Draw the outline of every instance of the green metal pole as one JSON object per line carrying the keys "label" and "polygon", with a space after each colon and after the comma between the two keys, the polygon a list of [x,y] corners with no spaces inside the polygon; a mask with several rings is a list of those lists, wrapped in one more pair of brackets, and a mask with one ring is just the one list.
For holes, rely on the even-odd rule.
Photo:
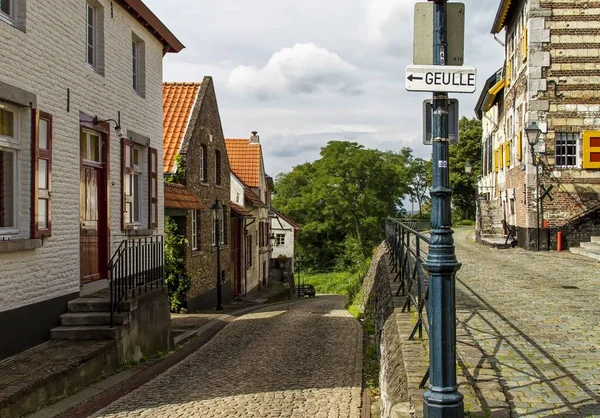
{"label": "green metal pole", "polygon": [[[448,93],[434,93],[432,130],[433,136],[433,184],[430,192],[432,204],[431,219],[431,233],[429,251],[424,267],[429,273],[429,302],[428,318],[430,329],[429,339],[430,371],[430,381],[429,388],[424,395],[424,417],[429,418],[462,418],[464,414],[463,395],[458,391],[456,373],[456,320],[455,297],[455,275],[460,266],[456,257],[452,230],[451,201],[452,192],[449,181]],[[446,65],[447,41],[447,0],[434,0],[434,65]]]}

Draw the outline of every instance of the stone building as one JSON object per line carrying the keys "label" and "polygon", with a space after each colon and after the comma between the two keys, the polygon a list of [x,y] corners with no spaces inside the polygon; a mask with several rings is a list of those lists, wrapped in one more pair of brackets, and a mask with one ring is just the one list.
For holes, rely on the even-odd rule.
{"label": "stone building", "polygon": [[[169,194],[165,198],[166,214],[172,216],[188,241],[188,247],[186,251],[186,269],[191,278],[191,288],[187,297],[187,310],[192,311],[215,308],[217,301],[217,244],[220,252],[220,273],[223,286],[223,304],[228,303],[232,295],[232,282],[229,220],[230,216],[230,170],[213,81],[211,77],[205,77],[201,83],[163,83],[164,127],[164,172],[166,176],[173,176],[175,182],[184,186],[187,191],[198,198],[201,203],[185,207],[169,204],[175,199],[169,199]],[[222,208],[221,221],[215,222],[215,212],[212,208],[217,201]],[[215,224],[219,227],[220,243],[216,242],[216,233]]]}
{"label": "stone building", "polygon": [[[503,68],[489,79],[475,109],[484,126],[483,147],[483,170],[479,193],[482,198],[478,219],[480,234],[495,233],[505,234],[511,229],[515,230],[519,246],[530,249],[554,249],[557,244],[557,231],[563,233],[563,247],[572,247],[600,232],[596,224],[600,210],[600,98],[597,94],[600,84],[600,53],[597,47],[600,37],[597,22],[600,18],[600,10],[595,1],[575,0],[558,2],[546,0],[501,0],[491,31],[494,36],[505,30],[504,48],[505,60]],[[524,131],[534,121],[542,132],[539,142],[531,149]]]}
{"label": "stone building", "polygon": [[110,260],[122,243],[133,235],[155,239],[162,234],[162,182],[157,175],[162,168],[162,127],[160,121],[162,106],[162,61],[165,53],[181,51],[183,46],[140,0],[61,2],[12,0],[1,2],[0,17],[0,192],[0,322],[3,326],[3,342],[0,346],[0,359],[50,339],[50,329],[59,325],[59,317],[67,311],[68,302],[78,297],[108,287]]}
{"label": "stone building", "polygon": [[234,215],[232,222],[232,235],[238,237],[240,250],[237,262],[241,262],[242,266],[235,280],[244,294],[268,285],[269,274],[270,242],[271,233],[270,229],[269,212],[272,186],[272,181],[265,173],[261,144],[257,132],[252,132],[250,139],[226,139],[227,154],[231,168],[232,175],[230,196]]}

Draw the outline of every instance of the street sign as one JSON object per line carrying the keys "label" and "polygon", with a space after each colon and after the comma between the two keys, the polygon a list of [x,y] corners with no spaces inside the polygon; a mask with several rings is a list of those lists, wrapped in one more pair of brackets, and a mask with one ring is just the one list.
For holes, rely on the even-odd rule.
{"label": "street sign", "polygon": [[[459,139],[459,103],[457,99],[448,99],[448,120],[449,124],[448,129],[449,142],[453,145],[458,143]],[[432,130],[433,112],[432,99],[427,99],[423,101],[423,145],[432,145]]]}
{"label": "street sign", "polygon": [[413,65],[406,68],[405,88],[409,91],[436,92],[471,93],[475,92],[476,88],[476,69],[473,67],[449,66],[437,66],[429,65],[417,66]]}
{"label": "street sign", "polygon": [[[434,2],[420,2],[415,4],[414,23],[413,56],[413,64],[418,65],[433,65],[433,24]],[[447,59],[445,64],[458,66],[463,65],[464,57],[465,8],[464,3],[457,3],[451,2],[447,4],[447,22],[448,28],[447,35],[448,39],[447,50]]]}

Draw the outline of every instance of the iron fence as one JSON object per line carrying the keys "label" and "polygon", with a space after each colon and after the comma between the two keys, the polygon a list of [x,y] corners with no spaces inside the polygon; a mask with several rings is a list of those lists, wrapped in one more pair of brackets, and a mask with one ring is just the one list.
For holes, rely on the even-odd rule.
{"label": "iron fence", "polygon": [[[417,314],[417,321],[409,337],[409,341],[417,337],[423,340],[423,330],[429,337],[429,326],[427,321],[429,289],[429,279],[427,271],[423,268],[423,264],[427,258],[430,243],[429,238],[422,232],[430,228],[430,222],[410,219],[387,219],[386,224],[386,240],[391,256],[390,264],[396,275],[393,282],[399,281],[399,287],[395,295],[406,297],[403,305],[402,312],[410,312],[414,308]],[[424,388],[429,376],[429,368],[421,382],[420,387]]]}
{"label": "iron fence", "polygon": [[109,262],[110,292],[110,327],[114,325],[114,314],[121,311],[122,302],[132,299],[157,287],[164,285],[164,245],[162,236],[151,236],[135,239],[127,239],[122,241]]}

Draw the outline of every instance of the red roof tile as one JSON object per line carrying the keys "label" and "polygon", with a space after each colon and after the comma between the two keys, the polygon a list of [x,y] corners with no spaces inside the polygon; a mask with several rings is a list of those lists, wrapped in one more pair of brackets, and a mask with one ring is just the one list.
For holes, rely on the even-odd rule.
{"label": "red roof tile", "polygon": [[257,143],[249,143],[249,139],[225,139],[226,147],[231,171],[243,182],[250,187],[260,187],[261,144]]}
{"label": "red roof tile", "polygon": [[197,98],[201,83],[195,82],[168,82],[163,84],[163,169],[165,173],[172,173],[175,166],[175,157],[179,152],[189,121],[191,113]]}
{"label": "red roof tile", "polygon": [[165,182],[164,185],[164,205],[166,208],[177,209],[192,209],[201,210],[205,208],[199,198],[186,189],[183,185],[175,183]]}
{"label": "red roof tile", "polygon": [[231,209],[232,212],[242,217],[250,218],[254,217],[252,214],[236,204],[232,203],[230,203]]}
{"label": "red roof tile", "polygon": [[245,200],[246,200],[251,204],[256,207],[266,207],[266,204],[262,201],[260,197],[259,197],[251,190],[247,188],[245,190]]}

